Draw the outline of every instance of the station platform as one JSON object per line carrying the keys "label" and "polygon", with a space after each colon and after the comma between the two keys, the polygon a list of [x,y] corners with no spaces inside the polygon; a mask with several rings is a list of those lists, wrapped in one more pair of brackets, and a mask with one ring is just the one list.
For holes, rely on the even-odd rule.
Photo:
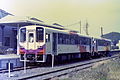
{"label": "station platform", "polygon": [[5,69],[7,69],[8,66],[6,65],[9,63],[11,63],[13,68],[18,67],[22,67],[23,65],[22,61],[21,63],[20,60],[20,56],[16,54],[8,54],[4,55],[0,55],[0,70]]}

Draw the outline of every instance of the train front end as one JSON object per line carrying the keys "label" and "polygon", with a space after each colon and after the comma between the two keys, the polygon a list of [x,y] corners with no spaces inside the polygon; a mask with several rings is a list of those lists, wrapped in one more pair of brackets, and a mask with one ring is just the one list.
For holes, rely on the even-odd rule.
{"label": "train front end", "polygon": [[19,48],[20,60],[22,61],[26,60],[28,62],[44,62],[46,61],[45,57],[46,57],[45,55],[46,51],[45,53],[46,49],[45,44],[45,39],[44,35],[45,33],[45,29],[42,27],[31,26],[28,26],[20,28],[19,33]]}

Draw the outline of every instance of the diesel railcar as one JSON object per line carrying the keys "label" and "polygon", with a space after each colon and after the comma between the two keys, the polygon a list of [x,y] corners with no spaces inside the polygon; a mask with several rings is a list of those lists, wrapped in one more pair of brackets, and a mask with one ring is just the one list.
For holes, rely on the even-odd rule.
{"label": "diesel railcar", "polygon": [[19,48],[20,60],[22,61],[26,60],[28,62],[46,62],[50,60],[51,59],[50,57],[51,55],[55,55],[56,59],[62,60],[78,58],[82,58],[87,57],[103,55],[103,54],[105,55],[110,51],[111,41],[104,39],[100,39],[87,36],[80,35],[76,33],[72,32],[68,30],[62,30],[50,27],[46,27],[42,26],[30,25],[32,26],[25,26],[20,28],[19,33]]}

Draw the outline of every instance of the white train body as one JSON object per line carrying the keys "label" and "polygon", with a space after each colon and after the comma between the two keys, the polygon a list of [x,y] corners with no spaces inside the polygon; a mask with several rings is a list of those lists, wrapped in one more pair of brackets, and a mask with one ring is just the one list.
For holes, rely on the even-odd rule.
{"label": "white train body", "polygon": [[91,55],[91,53],[96,53],[104,51],[110,51],[110,41],[106,40],[103,40],[108,42],[107,43],[106,45],[99,45],[98,40],[104,41],[101,39],[97,39],[90,37],[79,35],[75,33],[72,33],[67,30],[61,30],[53,28],[50,28],[42,26],[26,26],[21,28],[20,27],[19,34],[19,47],[20,45],[19,52],[21,57],[21,61],[24,61],[25,59],[25,57],[28,62],[30,61],[41,62],[46,62],[47,59],[49,55],[57,55],[55,56],[64,55],[74,55],[78,57],[76,58],[81,58],[81,55],[83,55],[87,53],[89,55]]}

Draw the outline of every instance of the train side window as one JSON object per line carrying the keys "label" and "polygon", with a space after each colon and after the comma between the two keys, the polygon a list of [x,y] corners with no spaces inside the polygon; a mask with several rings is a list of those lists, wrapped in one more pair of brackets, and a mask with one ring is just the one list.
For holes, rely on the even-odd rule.
{"label": "train side window", "polygon": [[81,45],[84,45],[84,39],[85,38],[81,37]]}
{"label": "train side window", "polygon": [[84,37],[80,37],[81,43],[81,45],[89,45],[89,38]]}
{"label": "train side window", "polygon": [[62,44],[65,44],[65,37],[63,33],[62,36]]}
{"label": "train side window", "polygon": [[106,41],[102,40],[98,40],[98,45],[101,46],[106,46]]}
{"label": "train side window", "polygon": [[66,37],[66,44],[70,44],[70,39],[68,34]]}
{"label": "train side window", "polygon": [[22,28],[20,31],[20,42],[25,42],[26,40],[26,28]]}
{"label": "train side window", "polygon": [[76,35],[74,38],[75,42],[75,44],[78,44],[78,37]]}
{"label": "train side window", "polygon": [[4,46],[10,46],[10,37],[5,37],[4,40],[5,38],[5,42]]}
{"label": "train side window", "polygon": [[62,44],[62,34],[60,33],[58,33],[58,44]]}
{"label": "train side window", "polygon": [[64,44],[68,44],[69,42],[69,35],[65,34],[64,35],[64,40],[65,38],[64,42],[65,40]]}
{"label": "train side window", "polygon": [[79,44],[81,44],[82,43],[81,38],[80,36],[79,38]]}
{"label": "train side window", "polygon": [[90,45],[91,40],[88,38],[87,41],[87,45]]}
{"label": "train side window", "polygon": [[74,35],[73,37],[72,35],[70,40],[72,45],[76,44],[75,43],[75,40]]}

